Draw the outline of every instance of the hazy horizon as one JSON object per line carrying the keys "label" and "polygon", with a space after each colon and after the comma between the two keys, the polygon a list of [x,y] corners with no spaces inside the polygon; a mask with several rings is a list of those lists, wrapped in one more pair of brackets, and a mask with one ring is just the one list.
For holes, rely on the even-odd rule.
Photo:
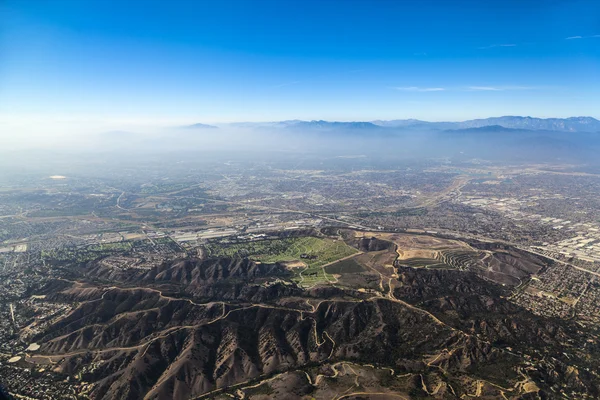
{"label": "hazy horizon", "polygon": [[314,120],[363,121],[415,118],[430,121],[458,121],[504,115],[526,115],[561,118],[582,115],[599,118],[600,27],[595,17],[600,9],[598,3],[590,0],[553,2],[523,1],[507,6],[505,1],[475,2],[471,1],[381,2],[376,6],[366,1],[339,2],[289,1],[158,2],[72,1],[27,2],[7,0],[0,3],[0,15],[5,23],[0,28],[0,142],[13,147],[24,141],[48,142],[113,130],[155,130],[200,122],[209,124],[248,121]]}

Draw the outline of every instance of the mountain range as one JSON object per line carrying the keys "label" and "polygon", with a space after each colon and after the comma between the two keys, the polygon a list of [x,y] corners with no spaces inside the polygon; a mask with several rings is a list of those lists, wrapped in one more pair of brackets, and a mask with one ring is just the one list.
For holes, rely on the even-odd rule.
{"label": "mountain range", "polygon": [[211,125],[200,123],[195,123],[195,124],[184,126],[181,128],[188,129],[216,129],[217,127],[213,125]]}
{"label": "mountain range", "polygon": [[384,128],[398,130],[427,130],[431,131],[454,130],[491,127],[499,127],[518,130],[563,132],[600,132],[600,121],[592,117],[548,118],[547,119],[521,116],[504,116],[481,119],[468,120],[459,122],[432,122],[413,119],[342,122],[336,121],[314,120],[310,121],[296,120],[290,120],[270,122],[246,122],[227,124],[222,124],[221,127],[254,128],[301,130],[380,130]]}
{"label": "mountain range", "polygon": [[238,150],[247,152],[269,150],[276,151],[317,152],[330,155],[353,154],[389,155],[395,157],[477,157],[492,160],[518,160],[539,161],[558,160],[562,162],[595,163],[600,161],[597,155],[600,151],[600,121],[591,117],[552,118],[548,119],[512,116],[454,122],[431,122],[412,119],[398,120],[355,121],[351,122],[316,120],[311,121],[293,120],[266,122],[245,122],[208,125],[201,123],[185,126],[166,128],[150,134],[139,132],[116,131],[106,132],[86,139],[86,144],[95,150],[139,152],[191,151]]}

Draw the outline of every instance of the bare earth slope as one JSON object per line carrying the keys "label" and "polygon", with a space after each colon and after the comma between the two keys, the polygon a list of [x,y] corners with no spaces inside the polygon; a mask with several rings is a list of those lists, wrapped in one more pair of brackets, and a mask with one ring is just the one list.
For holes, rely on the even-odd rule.
{"label": "bare earth slope", "polygon": [[[97,261],[73,268],[74,280],[57,280],[42,290],[50,302],[73,304],[72,310],[26,338],[41,345],[38,352],[27,354],[24,361],[53,370],[58,377],[72,376],[83,397],[97,399],[173,399],[212,398],[226,395],[241,398],[441,398],[560,398],[559,391],[570,393],[576,398],[596,398],[600,396],[598,350],[589,333],[572,321],[538,317],[510,301],[510,287],[490,281],[489,269],[520,280],[544,267],[539,260],[517,251],[485,245],[469,250],[480,264],[461,259],[457,268],[419,268],[377,263],[385,252],[401,254],[398,245],[384,239],[352,237],[346,240],[364,253],[353,258],[365,268],[353,273],[354,279],[377,279],[379,284],[368,290],[345,287],[342,283],[305,289],[290,281],[291,273],[281,264],[262,264],[246,258],[182,259],[167,261],[151,269],[118,269]],[[439,241],[439,251],[447,251],[448,245]],[[412,243],[426,246],[425,238]]]}

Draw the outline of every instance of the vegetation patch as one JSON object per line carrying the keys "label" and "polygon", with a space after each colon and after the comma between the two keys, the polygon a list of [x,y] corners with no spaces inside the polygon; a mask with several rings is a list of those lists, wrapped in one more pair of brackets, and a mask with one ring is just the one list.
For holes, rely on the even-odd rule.
{"label": "vegetation patch", "polygon": [[325,267],[325,271],[330,274],[338,274],[355,273],[364,272],[365,268],[355,261],[353,257],[349,259],[345,259]]}
{"label": "vegetation patch", "polygon": [[225,245],[219,244],[208,244],[205,248],[209,257],[248,257],[254,260],[266,263],[300,261],[305,264],[307,268],[294,268],[295,275],[294,280],[305,286],[310,286],[322,282],[332,282],[336,280],[321,267],[359,252],[342,241],[328,238],[306,237],[298,237],[294,238],[286,238]]}

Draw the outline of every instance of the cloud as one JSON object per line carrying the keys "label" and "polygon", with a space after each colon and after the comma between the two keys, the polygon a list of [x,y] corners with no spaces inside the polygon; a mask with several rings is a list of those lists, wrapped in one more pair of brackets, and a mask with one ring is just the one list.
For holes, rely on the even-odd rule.
{"label": "cloud", "polygon": [[413,87],[397,87],[395,88],[396,90],[412,92],[435,92],[444,91],[447,89],[440,87],[436,87],[426,88],[411,86]]}
{"label": "cloud", "polygon": [[600,38],[600,34],[596,34],[596,35],[583,36],[579,35],[575,36],[566,37],[565,40],[574,40],[579,39],[596,38]]}
{"label": "cloud", "polygon": [[492,92],[507,91],[526,90],[530,90],[543,89],[544,87],[529,86],[517,85],[502,85],[498,86],[467,86],[461,87],[461,86],[445,88],[446,87],[418,87],[414,86],[408,87],[394,87],[393,89],[401,91],[410,92],[429,92],[452,91],[487,91]]}
{"label": "cloud", "polygon": [[537,88],[530,86],[525,86],[509,85],[507,86],[471,86],[467,87],[466,91],[499,91],[520,90],[532,90]]}
{"label": "cloud", "polygon": [[477,48],[480,49],[488,49],[500,47],[516,47],[517,45],[518,44],[514,44],[510,43],[511,44],[495,44],[487,46],[479,47]]}

